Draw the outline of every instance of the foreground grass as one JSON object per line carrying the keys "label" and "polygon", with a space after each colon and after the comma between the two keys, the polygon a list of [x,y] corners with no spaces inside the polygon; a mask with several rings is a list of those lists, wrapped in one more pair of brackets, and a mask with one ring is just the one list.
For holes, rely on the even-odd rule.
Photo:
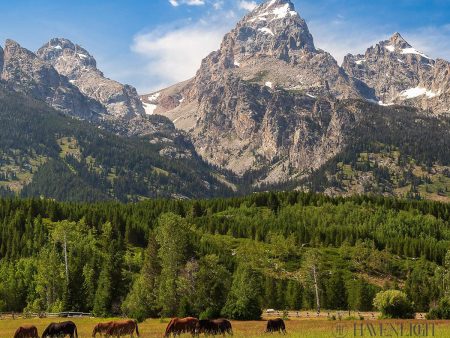
{"label": "foreground grass", "polygon": [[[301,338],[329,338],[336,337],[334,333],[337,326],[344,326],[346,331],[345,337],[354,337],[354,324],[359,325],[372,324],[378,327],[381,323],[387,325],[391,324],[396,325],[402,322],[406,327],[410,323],[419,324],[434,323],[435,329],[434,337],[445,338],[450,337],[450,321],[430,321],[418,320],[408,321],[392,320],[354,321],[332,321],[324,319],[293,319],[286,322],[288,334],[284,337]],[[0,338],[9,338],[13,337],[16,328],[24,324],[34,324],[38,329],[40,335],[47,325],[52,322],[64,321],[68,318],[47,318],[43,319],[35,318],[30,319],[6,319],[0,320]],[[233,321],[234,338],[246,338],[261,337],[265,336],[264,332],[266,321],[249,321],[241,322]],[[140,333],[142,338],[158,337],[162,337],[168,320],[150,319],[144,322],[139,324]],[[108,319],[100,320],[97,318],[70,318],[77,324],[79,337],[83,338],[92,336],[92,330],[95,324],[102,321],[108,321]],[[363,337],[370,337],[369,331],[364,333]],[[378,334],[371,337],[382,337]],[[185,335],[181,337],[190,337],[190,335]],[[431,331],[428,336],[432,337]],[[361,337],[360,333],[356,336]]]}

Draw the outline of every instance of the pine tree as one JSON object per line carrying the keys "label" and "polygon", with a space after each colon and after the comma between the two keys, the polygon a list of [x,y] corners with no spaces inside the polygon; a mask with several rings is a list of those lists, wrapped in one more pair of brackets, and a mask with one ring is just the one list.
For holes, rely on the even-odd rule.
{"label": "pine tree", "polygon": [[166,316],[176,316],[178,311],[179,299],[177,293],[177,280],[180,272],[187,260],[187,251],[190,228],[186,220],[179,216],[171,213],[161,215],[158,221],[158,226],[156,230],[156,239],[159,246],[158,255],[162,267],[159,282],[158,302],[161,308],[161,315]]}

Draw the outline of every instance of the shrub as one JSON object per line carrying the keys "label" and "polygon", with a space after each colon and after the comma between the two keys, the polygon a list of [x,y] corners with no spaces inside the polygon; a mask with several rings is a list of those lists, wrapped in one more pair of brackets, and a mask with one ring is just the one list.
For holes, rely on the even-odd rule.
{"label": "shrub", "polygon": [[414,318],[414,313],[413,308],[411,303],[404,292],[396,290],[386,290],[378,293],[375,297],[374,301],[374,305],[381,313],[383,318],[398,318],[403,319]]}
{"label": "shrub", "polygon": [[436,319],[446,319],[446,320],[450,319],[450,297],[446,297],[446,298],[441,299],[437,307],[431,309],[429,313],[427,314],[426,318],[429,319],[435,320]]}

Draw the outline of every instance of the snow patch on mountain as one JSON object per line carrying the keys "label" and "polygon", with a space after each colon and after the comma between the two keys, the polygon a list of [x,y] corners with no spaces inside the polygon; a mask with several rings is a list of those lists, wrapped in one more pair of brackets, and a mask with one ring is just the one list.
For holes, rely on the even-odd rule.
{"label": "snow patch on mountain", "polygon": [[155,110],[157,107],[157,105],[148,103],[143,103],[143,106],[146,114],[149,115],[153,115]]}
{"label": "snow patch on mountain", "polygon": [[154,93],[148,96],[148,99],[150,102],[155,101],[159,98],[160,94],[160,92],[156,92],[158,93]]}
{"label": "snow patch on mountain", "polygon": [[430,57],[426,55],[425,54],[418,51],[414,48],[410,47],[412,48],[406,48],[401,51],[401,54],[416,54],[428,59],[430,59]]}
{"label": "snow patch on mountain", "polygon": [[405,98],[406,99],[410,99],[425,95],[429,98],[432,98],[438,95],[438,94],[428,90],[426,88],[420,87],[414,87],[416,88],[411,88],[404,91],[400,94],[400,96]]}
{"label": "snow patch on mountain", "polygon": [[268,34],[274,36],[275,36],[275,35],[272,30],[266,27],[264,27],[257,30],[260,31],[266,34]]}

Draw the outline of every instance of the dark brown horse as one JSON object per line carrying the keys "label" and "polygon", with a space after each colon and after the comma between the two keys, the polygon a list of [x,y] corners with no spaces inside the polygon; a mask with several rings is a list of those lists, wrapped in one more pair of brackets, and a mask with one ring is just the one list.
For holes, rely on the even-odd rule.
{"label": "dark brown horse", "polygon": [[24,326],[20,326],[16,331],[14,335],[14,338],[39,338],[38,333],[38,331],[36,327],[32,325],[22,325]]}
{"label": "dark brown horse", "polygon": [[113,322],[107,322],[105,323],[99,323],[95,326],[93,330],[92,337],[96,337],[96,334],[99,333],[100,335],[101,336],[105,334],[106,334],[107,330],[111,324]]}
{"label": "dark brown horse", "polygon": [[231,322],[226,319],[216,319],[214,320],[199,320],[196,327],[196,333],[199,334],[203,333],[206,335],[212,334],[211,335],[221,334],[225,336],[226,333],[233,335],[232,326],[231,327]]}
{"label": "dark brown horse", "polygon": [[72,338],[78,338],[77,332],[77,328],[74,322],[70,321],[65,321],[67,322],[55,323],[51,323],[44,331],[41,338],[45,338],[50,337],[50,338],[57,337],[64,337],[68,335]]}
{"label": "dark brown horse", "polygon": [[109,336],[118,337],[126,335],[130,335],[132,338],[135,330],[138,338],[140,336],[138,328],[138,324],[136,320],[122,320],[124,321],[119,321],[111,322],[107,329],[106,330],[105,337],[111,337]]}
{"label": "dark brown horse", "polygon": [[286,330],[284,321],[280,318],[275,318],[277,319],[272,319],[268,320],[265,333],[270,333],[277,332],[281,333],[286,334]]}
{"label": "dark brown horse", "polygon": [[196,333],[196,328],[198,321],[198,319],[193,317],[187,317],[185,318],[173,318],[169,323],[166,329],[164,337],[170,337],[171,333],[175,337],[184,333],[191,333],[194,337]]}

